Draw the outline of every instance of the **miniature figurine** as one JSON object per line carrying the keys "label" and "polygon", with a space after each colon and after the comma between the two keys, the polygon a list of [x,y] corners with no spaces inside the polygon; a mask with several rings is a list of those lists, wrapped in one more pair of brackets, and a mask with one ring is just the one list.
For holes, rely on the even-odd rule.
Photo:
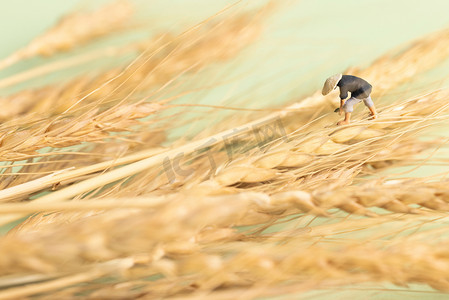
{"label": "miniature figurine", "polygon": [[[344,120],[338,122],[337,125],[344,125],[350,123],[350,118],[353,111],[353,106],[363,100],[365,106],[367,106],[371,113],[371,118],[374,119],[378,116],[373,102],[370,96],[373,87],[366,81],[356,76],[348,75],[336,74],[325,81],[322,91],[322,95],[327,95],[338,86],[340,89],[340,107],[334,111],[339,113],[341,116],[344,110],[345,116]],[[349,91],[351,95],[350,99],[345,100],[348,96]]]}

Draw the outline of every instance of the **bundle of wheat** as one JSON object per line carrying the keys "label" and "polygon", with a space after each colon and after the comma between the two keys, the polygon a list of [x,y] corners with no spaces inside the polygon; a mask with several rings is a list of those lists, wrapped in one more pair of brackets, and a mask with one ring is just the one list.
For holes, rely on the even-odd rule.
{"label": "bundle of wheat", "polygon": [[[62,84],[54,84],[4,97],[0,111],[0,224],[6,233],[0,237],[0,299],[56,298],[111,299],[134,298],[205,299],[253,298],[285,295],[293,297],[308,291],[367,284],[379,287],[385,282],[401,286],[424,284],[444,293],[448,290],[447,215],[449,208],[449,191],[445,174],[429,178],[399,178],[384,171],[396,167],[448,162],[432,158],[436,151],[446,145],[447,139],[421,139],[429,132],[445,124],[448,116],[448,89],[431,90],[410,98],[397,98],[395,103],[379,102],[379,119],[373,120],[360,116],[349,126],[337,127],[331,95],[323,97],[319,91],[301,101],[293,99],[284,107],[269,108],[268,102],[257,109],[177,101],[195,90],[207,91],[220,84],[211,79],[209,70],[224,67],[261,36],[265,17],[273,11],[270,3],[255,10],[241,10],[238,4],[223,11],[181,34],[165,32],[148,40],[117,46],[113,55],[132,54],[134,60],[122,66],[75,78]],[[131,5],[126,2],[116,2],[95,12],[68,17],[23,50],[2,61],[1,67],[38,55],[53,55],[130,26]],[[449,56],[447,29],[418,40],[398,52],[383,56],[364,69],[354,68],[347,71],[375,82],[374,97],[387,93],[400,84],[432,68]],[[32,76],[91,59],[98,54],[87,53],[66,64],[50,62],[27,74],[5,79],[0,84],[9,85]],[[203,128],[185,134],[185,128],[195,118],[187,115],[195,107],[209,108],[201,115]],[[235,113],[223,114],[224,109]]]}

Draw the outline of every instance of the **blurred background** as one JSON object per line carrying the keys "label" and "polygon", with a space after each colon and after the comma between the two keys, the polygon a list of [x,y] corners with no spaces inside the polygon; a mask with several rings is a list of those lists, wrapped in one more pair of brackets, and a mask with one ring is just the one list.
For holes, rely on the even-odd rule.
{"label": "blurred background", "polygon": [[[279,102],[294,94],[299,98],[321,88],[324,79],[336,72],[340,72],[352,66],[366,66],[373,60],[390,50],[439,29],[449,26],[448,2],[444,0],[393,0],[366,0],[362,1],[352,0],[335,1],[329,0],[310,0],[294,1],[275,1],[278,8],[264,23],[265,29],[259,41],[244,53],[241,59],[223,74],[229,77],[229,72],[236,74],[246,74],[245,80],[239,80],[234,93],[256,84],[255,98],[259,94],[273,93],[273,102]],[[75,10],[104,4],[109,1],[58,0],[29,1],[25,0],[7,1],[2,0],[0,35],[2,39],[0,59],[24,46],[35,37],[49,28],[63,15]],[[101,38],[96,45],[126,41],[168,30],[180,32],[199,23],[224,8],[237,2],[222,0],[173,0],[169,1],[157,0],[145,1],[134,1],[138,7],[136,28],[133,32],[124,33],[121,37]],[[432,72],[416,79],[415,89],[429,82],[437,86],[441,86],[447,83],[449,61]],[[0,72],[0,79],[40,63],[39,58],[21,63]],[[235,6],[237,10],[253,5],[259,5],[268,1],[242,1]],[[2,93],[9,92],[3,88]]]}

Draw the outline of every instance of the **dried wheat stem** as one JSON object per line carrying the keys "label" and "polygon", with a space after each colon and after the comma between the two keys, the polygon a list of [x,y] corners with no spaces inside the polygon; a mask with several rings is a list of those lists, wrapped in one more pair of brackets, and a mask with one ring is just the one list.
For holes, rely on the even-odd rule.
{"label": "dried wheat stem", "polygon": [[4,88],[41,76],[63,69],[72,67],[87,63],[95,60],[100,58],[109,57],[114,57],[124,55],[130,52],[136,52],[136,48],[133,44],[133,46],[119,47],[111,47],[99,50],[93,51],[89,53],[73,57],[66,58],[53,62],[31,69],[27,70],[23,72],[0,80],[0,88]]}
{"label": "dried wheat stem", "polygon": [[119,271],[123,271],[125,269],[129,269],[134,263],[129,259],[117,259],[117,260],[97,266],[88,271],[79,273],[40,283],[29,284],[25,286],[16,287],[0,291],[0,299],[13,299],[51,291],[73,285],[94,280],[108,274],[113,274]]}
{"label": "dried wheat stem", "polygon": [[[420,209],[411,207],[410,204],[416,204],[429,209],[441,211],[449,211],[449,189],[446,188],[447,181],[427,183],[402,183],[394,185],[378,185],[374,187],[344,187],[322,191],[308,192],[293,190],[273,194],[263,193],[244,192],[228,195],[222,197],[237,197],[253,203],[263,212],[269,214],[281,210],[296,209],[304,213],[319,215],[328,215],[327,211],[332,208],[339,208],[351,213],[376,216],[367,209],[374,207],[379,207],[393,212],[404,213],[422,213]],[[43,203],[39,201],[24,203],[2,204],[0,210],[0,214],[23,213],[30,213],[40,211],[67,211],[141,208],[153,208],[169,201],[174,195],[154,197],[143,197],[119,199],[107,199],[69,202],[65,203]],[[207,199],[215,199],[217,196],[203,196]]]}
{"label": "dried wheat stem", "polygon": [[[76,184],[64,189],[43,197],[38,200],[40,202],[46,202],[61,201],[69,198],[81,193],[86,192],[117,180],[128,177],[149,168],[162,163],[163,159],[172,159],[181,152],[185,155],[197,150],[205,145],[211,146],[210,141],[214,139],[216,144],[222,136],[230,136],[250,130],[251,126],[269,121],[285,114],[293,108],[297,110],[300,106],[295,104],[286,108],[286,111],[279,113],[275,113],[271,115],[238,127],[231,129],[225,131],[203,139],[196,141],[154,156],[115,170],[109,172],[88,180]],[[251,171],[247,176],[258,176],[257,181],[261,181],[259,177],[263,175]],[[331,148],[330,153],[337,151],[335,149]]]}
{"label": "dried wheat stem", "polygon": [[81,273],[60,278],[52,280],[47,282],[30,284],[23,286],[8,289],[0,291],[0,299],[16,299],[36,294],[43,293],[62,288],[72,285],[90,281],[97,279],[106,273],[96,270],[92,270],[90,271]]}
{"label": "dried wheat stem", "polygon": [[[161,164],[164,159],[172,159],[180,153],[188,154],[196,151],[207,143],[208,146],[213,145],[207,142],[214,139],[217,143],[223,135],[234,135],[236,130],[240,132],[251,130],[246,127],[259,123],[270,120],[279,115],[277,113],[269,116],[249,123],[242,126],[231,129],[225,131],[203,139],[189,143],[174,149],[168,150],[166,152],[159,154],[121,168],[96,177],[88,182],[81,183],[77,188],[74,184],[71,188],[72,192],[68,190],[58,196],[66,199],[74,195],[75,190],[82,191],[87,191],[93,188],[99,187],[111,182],[133,175],[158,164]],[[43,200],[47,202],[52,200]]]}
{"label": "dried wheat stem", "polygon": [[120,158],[88,166],[73,170],[69,169],[58,171],[53,174],[9,188],[0,190],[0,202],[11,200],[52,186],[63,181],[67,182],[71,182],[79,177],[108,169],[114,167],[144,159],[163,152],[166,149],[160,148],[155,148],[143,151]]}
{"label": "dried wheat stem", "polygon": [[37,203],[33,202],[27,203],[18,203],[0,204],[0,214],[21,213],[30,213],[42,211],[72,211],[95,210],[123,209],[136,208],[146,209],[155,207],[168,201],[165,197],[154,197],[150,198],[146,197],[137,197],[133,198],[128,198],[125,200],[119,198],[115,199],[90,200],[88,201],[72,201],[64,203]]}

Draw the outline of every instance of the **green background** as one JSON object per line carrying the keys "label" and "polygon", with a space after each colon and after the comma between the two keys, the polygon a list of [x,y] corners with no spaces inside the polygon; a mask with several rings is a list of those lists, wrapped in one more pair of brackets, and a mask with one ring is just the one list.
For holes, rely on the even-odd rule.
{"label": "green background", "polygon": [[[267,20],[265,34],[255,48],[248,50],[244,60],[239,62],[237,69],[254,71],[242,84],[241,88],[263,82],[258,89],[261,93],[287,91],[292,95],[305,95],[320,88],[324,79],[331,74],[341,71],[350,66],[365,66],[378,56],[395,47],[439,29],[449,26],[449,0],[345,0],[339,1],[329,0],[275,1],[277,4],[282,3],[275,16]],[[9,1],[1,0],[0,23],[0,33],[2,44],[0,48],[0,58],[4,57],[28,43],[31,39],[53,25],[61,15],[76,9],[83,8],[108,1],[52,0],[19,0]],[[139,19],[148,25],[148,32],[155,32],[163,30],[182,30],[201,21],[234,1],[212,0],[139,0]],[[0,72],[0,79],[25,69],[40,61],[32,60]],[[242,1],[242,8],[250,3],[267,2],[266,1]],[[438,77],[434,76],[433,80],[448,78],[447,72]]]}

